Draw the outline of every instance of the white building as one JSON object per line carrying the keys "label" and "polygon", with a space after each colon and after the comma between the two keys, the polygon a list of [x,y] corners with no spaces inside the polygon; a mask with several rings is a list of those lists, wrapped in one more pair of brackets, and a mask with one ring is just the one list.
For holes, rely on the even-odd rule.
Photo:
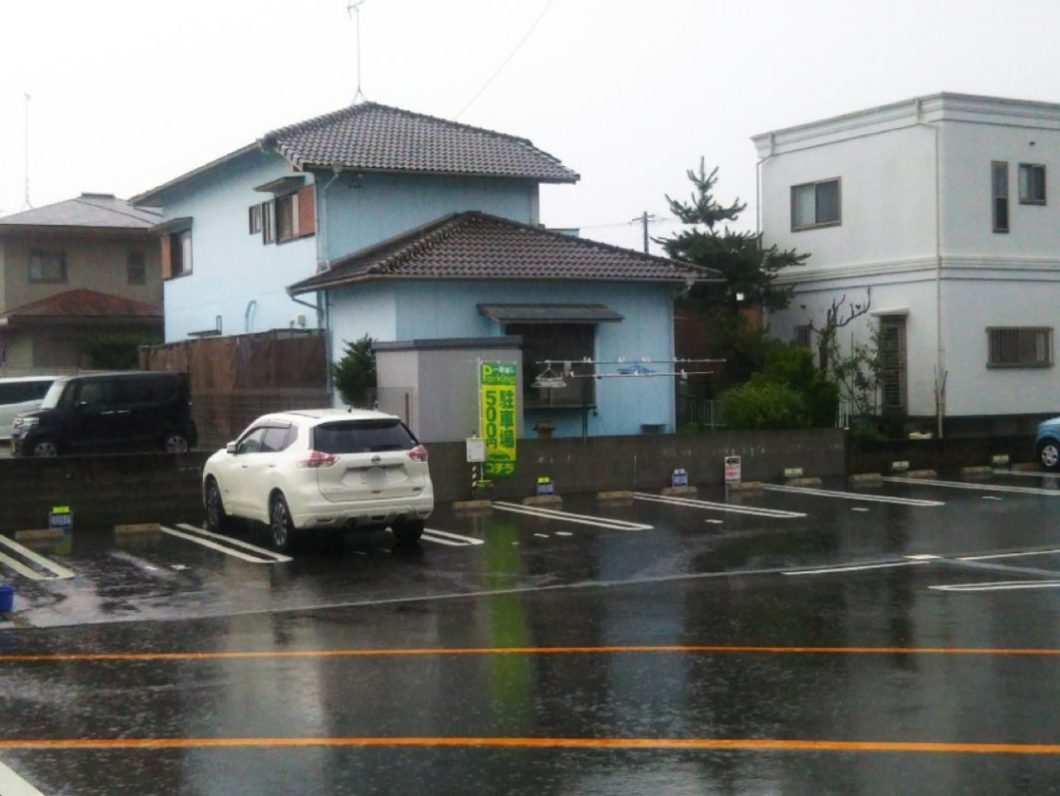
{"label": "white building", "polygon": [[882,391],[883,411],[907,416],[914,425],[942,433],[976,431],[1023,432],[1044,414],[1056,414],[1060,399],[1060,382],[1054,363],[1054,324],[1060,302],[1060,194],[1050,196],[1050,176],[1060,174],[1060,105],[942,93],[754,136],[759,158],[760,222],[766,243],[812,254],[807,263],[781,278],[796,289],[790,308],[770,318],[771,331],[781,339],[805,339],[810,322],[819,328],[832,301],[846,297],[844,308],[866,303],[870,310],[839,333],[846,342],[881,331],[881,350],[891,353]]}

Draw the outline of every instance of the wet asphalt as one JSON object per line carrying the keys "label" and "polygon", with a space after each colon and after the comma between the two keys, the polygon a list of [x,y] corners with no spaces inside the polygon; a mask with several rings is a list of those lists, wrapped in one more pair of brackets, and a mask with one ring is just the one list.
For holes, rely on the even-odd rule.
{"label": "wet asphalt", "polygon": [[773,489],[727,497],[721,489],[702,489],[696,502],[659,502],[655,493],[612,504],[588,495],[563,497],[562,514],[530,515],[518,505],[470,515],[439,506],[420,545],[402,549],[387,532],[308,542],[288,561],[269,560],[265,530],[245,527],[233,535],[242,546],[202,535],[199,506],[182,517],[147,518],[164,528],[130,533],[79,527],[59,539],[8,538],[45,561],[0,545],[0,581],[15,586],[15,610],[0,622],[0,795],[28,785],[45,794],[461,794],[1060,793],[1060,541],[1056,533],[1060,494],[1056,479],[1027,474],[948,483],[888,482],[868,490],[827,483],[839,495]]}

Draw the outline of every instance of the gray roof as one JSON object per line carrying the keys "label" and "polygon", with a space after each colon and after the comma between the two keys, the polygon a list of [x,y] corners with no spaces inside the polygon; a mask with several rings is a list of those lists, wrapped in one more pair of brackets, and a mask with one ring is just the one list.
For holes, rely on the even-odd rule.
{"label": "gray roof", "polygon": [[576,182],[579,177],[554,157],[536,148],[529,140],[369,102],[365,102],[268,133],[262,140],[299,169],[333,169],[525,178],[546,182]]}
{"label": "gray roof", "polygon": [[298,169],[309,170],[415,173],[441,175],[521,178],[541,182],[574,183],[580,176],[566,167],[556,158],[535,147],[530,140],[369,102],[364,102],[266,133],[259,141],[245,146],[132,198],[137,203],[158,204],[164,192],[252,152],[263,150],[276,153]]}
{"label": "gray roof", "polygon": [[83,193],[79,197],[9,215],[0,219],[0,230],[32,226],[131,229],[148,229],[161,219],[157,210],[135,206],[110,194]]}
{"label": "gray roof", "polygon": [[379,279],[460,280],[529,280],[685,283],[723,280],[721,272],[527,225],[475,211],[451,215],[333,262],[330,269],[290,286],[287,291],[292,295],[334,288],[353,283]]}

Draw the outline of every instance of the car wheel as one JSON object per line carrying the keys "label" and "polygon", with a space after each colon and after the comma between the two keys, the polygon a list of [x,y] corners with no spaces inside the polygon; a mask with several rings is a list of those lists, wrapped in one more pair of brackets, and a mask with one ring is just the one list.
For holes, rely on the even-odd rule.
{"label": "car wheel", "polygon": [[1043,467],[1049,470],[1054,470],[1060,467],[1060,442],[1052,439],[1045,439],[1038,445],[1038,457],[1040,462]]}
{"label": "car wheel", "polygon": [[171,432],[166,434],[163,440],[163,448],[166,453],[186,453],[190,447],[187,437],[183,433],[177,432]]}
{"label": "car wheel", "polygon": [[289,552],[293,545],[295,531],[288,506],[282,494],[276,493],[271,497],[269,514],[270,520],[270,528],[274,547],[281,552]]}
{"label": "car wheel", "polygon": [[229,519],[224,509],[223,502],[219,487],[215,479],[211,477],[206,484],[205,501],[207,516],[206,522],[207,528],[213,531],[225,530],[229,524]]}
{"label": "car wheel", "polygon": [[415,543],[421,539],[424,529],[424,521],[419,520],[413,521],[404,521],[399,523],[395,523],[392,527],[392,532],[399,543]]}
{"label": "car wheel", "polygon": [[58,454],[58,449],[55,443],[49,439],[41,439],[33,444],[31,451],[32,457],[56,457]]}

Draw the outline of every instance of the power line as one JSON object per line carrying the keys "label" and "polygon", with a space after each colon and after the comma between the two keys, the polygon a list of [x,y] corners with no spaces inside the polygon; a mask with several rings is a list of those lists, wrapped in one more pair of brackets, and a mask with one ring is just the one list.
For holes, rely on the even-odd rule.
{"label": "power line", "polygon": [[529,38],[550,8],[555,0],[547,0],[541,11],[512,51],[502,62],[483,85],[460,110],[453,118],[458,120],[463,114],[487,89],[519,51]]}

